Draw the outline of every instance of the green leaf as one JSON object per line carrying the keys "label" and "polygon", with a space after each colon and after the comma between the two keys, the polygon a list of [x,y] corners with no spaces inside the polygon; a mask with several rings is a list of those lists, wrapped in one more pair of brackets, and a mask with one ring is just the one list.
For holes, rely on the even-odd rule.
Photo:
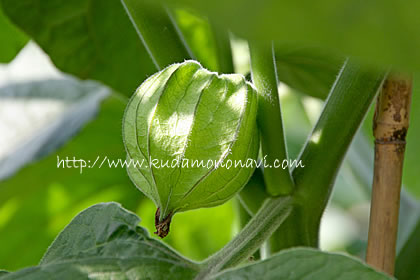
{"label": "green leaf", "polygon": [[[0,253],[0,266],[8,270],[20,269],[25,266],[36,265],[47,247],[62,228],[81,210],[95,203],[116,200],[120,202],[129,209],[135,210],[142,198],[127,176],[125,168],[109,168],[106,162],[101,169],[98,164],[106,156],[111,159],[125,159],[125,153],[121,135],[121,120],[126,103],[113,96],[102,103],[100,112],[96,118],[85,126],[81,132],[65,145],[55,152],[46,157],[23,168],[14,176],[0,183],[0,242],[2,246]],[[92,166],[99,155],[100,159],[94,168],[84,168],[82,175],[79,168],[57,168],[57,159],[73,158],[86,160]]]}
{"label": "green leaf", "polygon": [[187,44],[198,61],[207,69],[219,72],[225,72],[221,68],[217,58],[216,47],[212,27],[207,20],[187,10],[181,9],[174,9],[173,14],[174,18]]}
{"label": "green leaf", "polygon": [[7,275],[2,279],[78,279],[82,278],[97,279],[111,278],[126,279],[136,278],[147,279],[167,279],[168,275],[176,279],[192,279],[197,272],[197,265],[183,258],[159,241],[150,238],[146,230],[136,225],[141,221],[138,217],[115,203],[101,203],[88,208],[75,217],[72,221],[60,234],[49,248],[39,266],[25,269]]}
{"label": "green leaf", "polygon": [[322,252],[314,249],[302,248],[295,248],[297,249],[285,250],[265,260],[238,268],[225,271],[213,277],[212,279],[223,280],[259,279],[270,280],[316,280],[320,279],[325,280],[351,280],[355,279],[368,280],[379,280],[394,279],[384,274],[376,271],[359,260],[345,255]]}
{"label": "green leaf", "polygon": [[36,41],[49,56],[57,67],[61,70],[75,75],[81,78],[98,80],[112,87],[125,95],[130,95],[138,85],[138,81],[157,71],[148,55],[119,0],[104,1],[100,0],[57,1],[53,0],[38,1],[30,0],[15,1],[11,0],[1,0],[5,13],[15,24]]}
{"label": "green leaf", "polygon": [[290,44],[280,43],[275,46],[275,52],[277,71],[279,81],[283,82],[289,86],[305,94],[318,98],[325,99],[328,95],[329,91],[337,76],[343,63],[344,59],[337,55],[332,54],[329,51],[314,47],[310,48],[295,44]]}
{"label": "green leaf", "polygon": [[156,67],[160,70],[175,62],[182,62],[186,59],[192,59],[193,55],[187,46],[176,24],[175,20],[171,18],[170,11],[159,3],[146,0],[121,0],[138,34],[146,47],[146,48]]}
{"label": "green leaf", "polygon": [[346,55],[357,57],[369,63],[378,63],[382,65],[394,65],[398,68],[402,67],[407,70],[420,69],[420,57],[417,52],[420,47],[420,19],[417,14],[420,9],[420,2],[413,0],[398,2],[387,0],[364,1],[332,0],[318,2],[314,1],[265,1],[257,4],[252,0],[227,0],[204,1],[182,0],[173,1],[165,0],[165,2],[193,8],[212,19],[217,21],[240,36],[251,40],[275,40],[279,42],[295,43],[307,46],[319,46]]}
{"label": "green leaf", "polygon": [[[90,207],[80,213],[67,225],[50,246],[40,262],[41,265],[46,264],[59,262],[65,259],[70,258],[90,256],[96,256],[103,253],[108,256],[130,256],[123,250],[119,249],[115,252],[107,251],[112,243],[120,244],[121,248],[124,244],[133,239],[139,239],[139,244],[132,243],[133,246],[142,246],[141,242],[149,236],[140,229],[136,228],[140,220],[136,215],[121,208],[121,206],[115,203],[102,203]],[[146,252],[134,250],[140,256]],[[149,240],[144,240],[146,244]],[[155,253],[160,253],[157,249]]]}
{"label": "green leaf", "polygon": [[4,13],[0,2],[0,43],[1,41],[0,48],[0,63],[6,63],[11,61],[24,46],[27,43],[28,39],[20,30],[13,25]]}
{"label": "green leaf", "polygon": [[[82,82],[69,77],[64,79],[50,79],[16,84],[12,83],[0,88],[0,98],[4,101],[0,103],[0,111],[5,113],[0,115],[0,130],[4,143],[0,147],[0,180],[11,175],[22,166],[36,159],[44,156],[59,147],[75,134],[88,121],[94,117],[98,110],[101,101],[111,93],[109,89],[94,82]],[[6,76],[13,76],[11,72],[6,71]]]}
{"label": "green leaf", "polygon": [[[255,165],[244,167],[235,164],[240,160],[243,164],[256,158],[258,150],[258,135],[256,123],[256,95],[251,85],[247,83],[242,75],[218,75],[202,68],[199,64],[193,61],[187,61],[181,64],[174,64],[151,77],[141,85],[127,106],[123,124],[123,133],[129,159],[146,163],[139,166],[129,165],[128,172],[134,183],[148,196],[153,200],[160,210],[160,222],[178,212],[199,208],[219,205],[227,201],[242,188],[252,174]],[[226,165],[215,166],[221,162]]]}

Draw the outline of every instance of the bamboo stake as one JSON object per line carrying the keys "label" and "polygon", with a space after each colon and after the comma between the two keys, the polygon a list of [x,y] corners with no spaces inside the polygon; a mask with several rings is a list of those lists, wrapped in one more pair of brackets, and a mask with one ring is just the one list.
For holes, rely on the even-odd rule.
{"label": "bamboo stake", "polygon": [[375,139],[375,150],[374,173],[368,241],[366,260],[371,265],[391,275],[394,273],[399,205],[404,155],[406,141],[405,139],[409,124],[409,113],[411,100],[412,82],[411,77],[407,77],[399,74],[390,74],[384,83],[377,101],[373,126],[373,131]]}

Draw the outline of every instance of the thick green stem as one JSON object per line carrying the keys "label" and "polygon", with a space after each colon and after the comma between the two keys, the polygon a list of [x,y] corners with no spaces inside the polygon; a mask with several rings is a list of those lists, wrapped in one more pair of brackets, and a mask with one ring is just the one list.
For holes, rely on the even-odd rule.
{"label": "thick green stem", "polygon": [[137,32],[158,70],[160,70],[175,62],[182,62],[186,59],[193,58],[193,54],[188,47],[174,20],[172,18],[168,9],[164,7],[159,3],[146,0],[121,0],[124,7]]}
{"label": "thick green stem", "polygon": [[322,113],[309,138],[300,156],[304,168],[296,168],[293,172],[296,185],[294,195],[297,204],[282,226],[272,237],[270,242],[272,252],[296,246],[317,246],[320,220],[330,196],[331,191],[334,184],[336,174],[340,167],[343,158],[352,140],[380,86],[384,78],[384,73],[369,70],[349,60],[343,67],[329,94]]}
{"label": "thick green stem", "polygon": [[292,201],[291,197],[281,197],[277,198],[271,198],[266,201],[258,212],[236,237],[229,242],[225,247],[202,263],[203,269],[195,279],[205,279],[223,269],[232,267],[242,262],[250,257],[281,224],[286,218],[289,215],[292,208]]}
{"label": "thick green stem", "polygon": [[232,51],[230,41],[229,32],[222,28],[218,26],[218,24],[214,22],[211,22],[211,28],[213,32],[214,36],[218,65],[218,72],[223,73],[234,73],[234,66],[233,62]]}
{"label": "thick green stem", "polygon": [[274,54],[272,44],[268,44],[250,43],[250,47],[252,78],[253,82],[257,89],[258,95],[258,122],[261,135],[261,142],[265,165],[270,166],[265,168],[264,173],[264,180],[269,194],[273,196],[282,195],[287,195],[292,192],[294,184],[288,167],[284,169],[281,167],[282,161],[288,159],[280,105],[278,91],[278,85]]}
{"label": "thick green stem", "polygon": [[293,175],[296,185],[296,190],[294,194],[296,201],[303,208],[302,221],[309,232],[306,233],[313,242],[317,242],[320,219],[328,202],[335,178],[347,150],[367,111],[383,81],[385,73],[367,69],[351,61],[347,61],[343,67],[327,98],[324,108],[299,158],[305,167],[293,169]]}
{"label": "thick green stem", "polygon": [[318,240],[311,237],[308,233],[310,232],[308,229],[304,219],[305,218],[304,213],[305,215],[304,209],[299,205],[295,205],[291,213],[288,217],[283,223],[282,226],[277,229],[270,238],[268,244],[269,242],[270,253],[273,254],[287,248],[302,246],[307,247],[318,247]]}
{"label": "thick green stem", "polygon": [[[241,230],[247,225],[252,218],[252,214],[251,216],[248,211],[244,208],[243,204],[237,199],[235,199],[234,202],[235,210],[238,222],[238,229]],[[260,251],[258,250],[251,256],[250,257],[251,259],[256,260],[260,259]]]}

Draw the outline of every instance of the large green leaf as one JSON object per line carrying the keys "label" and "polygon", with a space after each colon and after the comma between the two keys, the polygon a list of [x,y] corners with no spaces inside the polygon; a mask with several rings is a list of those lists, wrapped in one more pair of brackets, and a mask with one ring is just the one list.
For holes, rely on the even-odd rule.
{"label": "large green leaf", "polygon": [[3,12],[2,7],[0,2],[0,43],[1,41],[0,48],[0,63],[5,63],[10,62],[28,41],[27,37],[17,28],[13,25]]}
{"label": "large green leaf", "polygon": [[121,135],[121,120],[126,103],[112,96],[102,104],[100,113],[95,120],[90,123],[74,138],[56,152],[43,159],[33,163],[20,170],[15,176],[0,183],[0,242],[2,246],[0,253],[0,266],[5,269],[12,270],[31,265],[35,265],[48,245],[62,228],[68,223],[73,216],[83,209],[95,203],[114,200],[120,201],[124,206],[130,209],[136,209],[141,196],[127,177],[125,168],[110,168],[106,167],[84,168],[82,175],[79,168],[57,168],[57,159],[74,158],[91,160],[91,166],[99,155],[102,161],[104,155],[111,159],[126,158]]}
{"label": "large green leaf", "polygon": [[194,8],[225,26],[244,38],[271,40],[296,43],[308,46],[319,46],[360,58],[369,63],[391,64],[409,69],[420,69],[420,57],[417,52],[420,47],[420,18],[418,14],[420,3],[414,0],[396,2],[392,0],[381,0],[367,1],[349,0],[300,1],[286,0],[282,1],[270,0],[257,2],[253,0],[223,0],[207,1],[185,0],[165,1],[169,3],[175,3]]}
{"label": "large green leaf", "polygon": [[156,69],[121,4],[119,0],[104,1],[100,0],[55,1],[51,0],[40,1],[30,0],[15,1],[11,0],[1,0],[5,12],[13,22],[37,42],[49,55],[56,66],[62,71],[71,73],[81,78],[86,78],[98,80],[129,96],[142,80],[148,75],[153,73]]}
{"label": "large green leaf", "polygon": [[211,279],[224,280],[260,279],[269,280],[316,280],[320,279],[325,280],[352,280],[356,279],[363,280],[368,280],[393,279],[385,274],[376,271],[359,260],[345,255],[322,252],[314,249],[302,248],[295,248],[297,249],[286,250],[273,256],[268,259],[236,269],[233,269],[223,272]]}
{"label": "large green leaf", "polygon": [[[9,83],[5,86],[0,88],[0,133],[2,137],[0,143],[0,180],[11,175],[22,166],[35,159],[43,157],[63,144],[77,132],[88,121],[94,117],[98,110],[100,102],[110,93],[109,89],[94,82],[84,82],[71,78],[64,79],[51,79],[22,83]],[[9,77],[14,75],[6,70],[4,75]]]}
{"label": "large green leaf", "polygon": [[167,279],[168,275],[174,279],[192,279],[197,272],[198,265],[185,259],[159,241],[152,239],[144,229],[138,226],[140,219],[134,214],[122,208],[117,203],[103,203],[92,206],[80,213],[60,234],[49,248],[39,266],[23,270],[5,275],[3,279],[102,279]]}

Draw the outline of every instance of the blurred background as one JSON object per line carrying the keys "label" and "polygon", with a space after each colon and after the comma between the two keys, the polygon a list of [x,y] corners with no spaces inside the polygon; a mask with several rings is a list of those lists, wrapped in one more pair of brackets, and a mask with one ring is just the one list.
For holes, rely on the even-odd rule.
{"label": "blurred background", "polygon": [[[98,4],[101,9],[103,19],[115,16],[114,21],[104,20],[102,24],[113,26],[101,33],[94,21],[93,26],[104,46],[102,56],[97,57],[93,49],[79,50],[85,43],[78,34],[83,32],[68,27],[79,24],[76,19],[68,18],[66,23],[56,22],[49,32],[55,35],[54,48],[47,45],[42,34],[44,25],[26,27],[33,36],[41,34],[37,44],[17,31],[15,49],[9,50],[0,48],[0,53],[11,52],[10,58],[1,59],[0,68],[0,269],[13,270],[37,264],[48,246],[78,212],[98,202],[116,201],[142,218],[142,224],[153,236],[155,205],[132,185],[124,168],[84,168],[82,175],[78,168],[57,168],[57,158],[80,158],[94,162],[97,157],[126,158],[121,135],[121,122],[128,97],[144,79],[155,71],[141,46],[134,44],[122,47],[120,39],[106,41],[107,36],[119,34],[127,39],[135,35],[127,19],[119,21],[123,9],[112,11],[110,2]],[[345,59],[321,48],[303,48],[281,43],[276,49],[277,68],[280,81],[279,88],[290,158],[296,158],[322,109],[324,101]],[[370,191],[373,169],[373,142],[371,134],[372,109],[355,138],[338,175],[331,200],[322,220],[320,243],[322,250],[343,251],[362,258],[366,247]],[[233,200],[221,206],[180,213],[174,217],[170,234],[163,241],[194,260],[202,260],[223,246],[239,231],[237,201]],[[420,226],[420,160],[420,76],[415,75],[411,122],[408,134],[402,193],[398,251],[412,235],[413,229]],[[202,64],[211,66],[217,63],[211,54],[214,43],[202,21],[189,13],[180,11],[176,18],[192,46],[207,46],[198,48]],[[250,66],[246,42],[237,37],[231,37],[235,70],[249,77]],[[0,39],[11,24],[0,15]],[[130,48],[140,48],[141,55],[132,57]],[[109,60],[108,66],[101,59]]]}

